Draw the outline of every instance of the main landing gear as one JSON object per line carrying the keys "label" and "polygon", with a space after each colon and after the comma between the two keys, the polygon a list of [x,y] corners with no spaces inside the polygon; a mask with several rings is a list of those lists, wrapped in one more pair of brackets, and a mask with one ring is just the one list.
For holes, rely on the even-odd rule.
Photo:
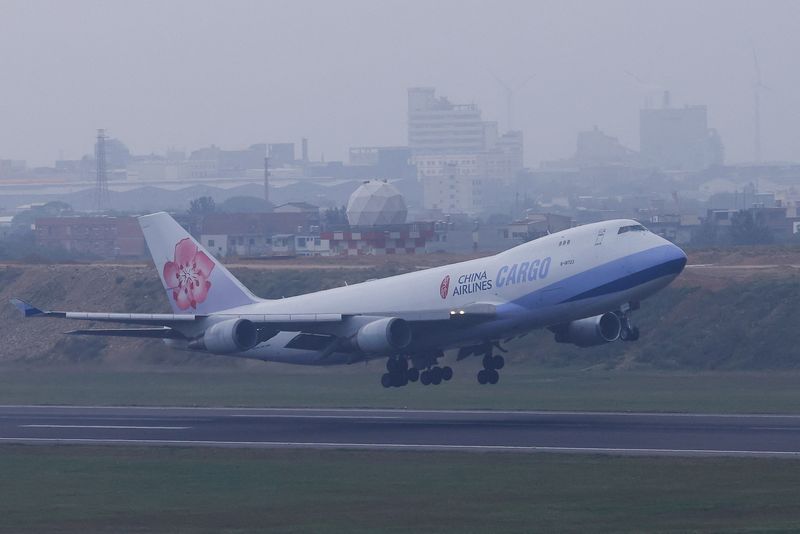
{"label": "main landing gear", "polygon": [[387,373],[383,374],[381,378],[381,383],[384,388],[406,386],[410,382],[415,382],[419,381],[422,385],[438,385],[445,381],[449,381],[453,376],[453,371],[451,367],[447,366],[441,367],[436,364],[436,358],[431,358],[427,363],[427,368],[420,371],[415,362],[415,366],[410,368],[408,359],[405,357],[391,357],[386,362]]}
{"label": "main landing gear", "polygon": [[483,369],[477,373],[478,383],[482,385],[489,384],[496,384],[499,380],[499,371],[504,367],[505,363],[504,357],[501,355],[492,355],[491,353],[487,353],[482,359]]}

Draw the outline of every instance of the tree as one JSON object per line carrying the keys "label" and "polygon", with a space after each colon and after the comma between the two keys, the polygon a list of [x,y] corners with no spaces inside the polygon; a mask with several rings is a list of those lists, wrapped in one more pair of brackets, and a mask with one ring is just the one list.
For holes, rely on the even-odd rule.
{"label": "tree", "polygon": [[767,244],[773,242],[773,237],[771,231],[763,222],[754,217],[752,210],[742,210],[732,215],[730,234],[733,245],[746,245]]}
{"label": "tree", "polygon": [[346,209],[343,205],[342,207],[333,207],[326,210],[323,215],[323,220],[327,226],[332,226],[347,225],[348,223]]}
{"label": "tree", "polygon": [[214,199],[209,196],[202,196],[190,202],[189,214],[194,215],[206,215],[214,212],[216,207]]}

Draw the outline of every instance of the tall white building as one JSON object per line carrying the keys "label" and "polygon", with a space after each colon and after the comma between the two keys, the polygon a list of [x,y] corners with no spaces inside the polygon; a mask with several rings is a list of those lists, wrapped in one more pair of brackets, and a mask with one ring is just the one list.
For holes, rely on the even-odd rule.
{"label": "tall white building", "polygon": [[[427,169],[428,174],[422,179],[424,207],[430,210],[439,210],[444,214],[463,213],[472,215],[481,212],[483,208],[482,191],[484,180],[480,173],[480,169],[473,161],[465,163],[459,163],[455,160],[440,165],[440,160],[427,159],[426,162],[431,162],[432,166]],[[428,158],[440,158],[440,156],[431,156]],[[466,159],[473,156],[466,155]]]}
{"label": "tall white building", "polygon": [[413,155],[428,153],[467,153],[485,150],[486,146],[487,129],[493,128],[496,136],[496,124],[483,122],[479,108],[473,104],[453,104],[445,97],[436,97],[434,87],[419,87],[408,89],[408,143]]}
{"label": "tall white building", "polygon": [[483,188],[495,184],[510,185],[523,166],[523,132],[515,131],[498,136],[497,123],[483,120],[480,109],[475,104],[453,104],[445,97],[437,97],[433,87],[409,88],[408,95],[408,140],[413,162],[417,168],[417,175],[423,186],[423,204],[426,209],[440,210],[444,213],[461,213],[476,214],[483,210]]}

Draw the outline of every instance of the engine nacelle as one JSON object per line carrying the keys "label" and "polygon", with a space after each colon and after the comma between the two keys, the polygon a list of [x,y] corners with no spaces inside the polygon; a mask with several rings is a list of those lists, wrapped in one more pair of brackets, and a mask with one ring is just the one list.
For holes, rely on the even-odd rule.
{"label": "engine nacelle", "polygon": [[409,325],[405,320],[398,318],[384,318],[369,323],[361,327],[358,331],[355,337],[355,343],[362,352],[369,354],[390,354],[406,347],[411,343],[411,331]]}
{"label": "engine nacelle", "polygon": [[204,350],[218,354],[225,354],[246,351],[258,345],[258,331],[254,323],[245,319],[231,319],[214,324],[207,329],[201,337],[189,343],[189,348]]}
{"label": "engine nacelle", "polygon": [[621,336],[622,325],[620,318],[614,313],[608,313],[571,322],[554,329],[556,342],[563,343],[571,343],[581,347],[586,347],[599,345],[615,341]]}

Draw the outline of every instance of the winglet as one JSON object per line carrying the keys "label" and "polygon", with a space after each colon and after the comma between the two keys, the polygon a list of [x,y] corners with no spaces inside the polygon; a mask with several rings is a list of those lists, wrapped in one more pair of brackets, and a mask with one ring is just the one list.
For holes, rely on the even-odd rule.
{"label": "winglet", "polygon": [[9,301],[26,317],[41,315],[45,315],[45,312],[22,300],[17,298],[13,298]]}

